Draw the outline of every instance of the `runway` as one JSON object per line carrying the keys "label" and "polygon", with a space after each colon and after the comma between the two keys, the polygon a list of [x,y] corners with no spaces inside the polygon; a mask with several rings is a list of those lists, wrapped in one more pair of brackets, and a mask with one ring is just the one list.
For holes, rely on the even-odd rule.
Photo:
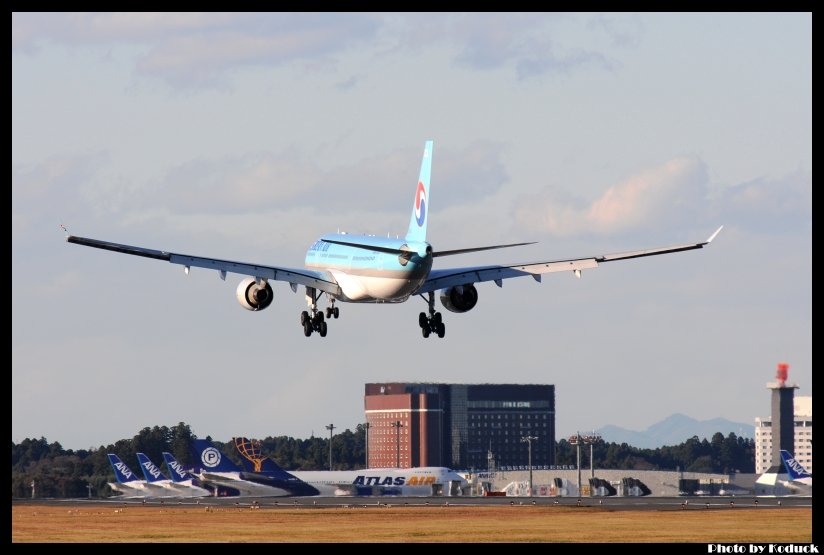
{"label": "runway", "polygon": [[118,498],[96,499],[14,499],[11,504],[23,506],[29,504],[47,505],[78,504],[93,506],[154,506],[167,508],[201,506],[257,507],[270,509],[281,508],[341,508],[397,507],[490,506],[521,505],[598,508],[610,511],[683,510],[728,510],[738,508],[770,508],[785,507],[812,508],[812,497],[757,497],[749,496],[733,497],[729,496],[671,497],[571,497],[402,497],[341,497],[258,498],[254,497],[186,498],[126,499]]}

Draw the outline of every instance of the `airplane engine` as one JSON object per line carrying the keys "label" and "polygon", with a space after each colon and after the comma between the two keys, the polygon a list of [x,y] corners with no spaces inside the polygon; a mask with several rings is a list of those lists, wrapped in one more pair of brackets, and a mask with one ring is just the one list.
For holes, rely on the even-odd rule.
{"label": "airplane engine", "polygon": [[271,285],[265,280],[261,286],[257,285],[255,278],[247,278],[240,282],[236,292],[237,299],[241,306],[247,310],[254,311],[262,310],[268,307],[271,303],[273,299],[273,291]]}
{"label": "airplane engine", "polygon": [[440,296],[441,302],[446,309],[452,312],[459,313],[466,312],[474,308],[478,300],[478,294],[476,289],[472,283],[467,285],[452,287],[441,291]]}

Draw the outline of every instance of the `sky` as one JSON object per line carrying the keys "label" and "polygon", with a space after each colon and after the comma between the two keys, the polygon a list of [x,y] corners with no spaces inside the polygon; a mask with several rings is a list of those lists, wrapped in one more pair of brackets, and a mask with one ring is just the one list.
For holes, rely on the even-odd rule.
{"label": "sky", "polygon": [[[12,441],[43,437],[75,450],[113,443],[148,426],[188,423],[201,438],[325,435],[324,425],[353,429],[363,420],[364,382],[554,383],[557,437],[612,424],[639,431],[677,411],[700,420],[721,417],[744,423],[769,414],[769,390],[778,362],[787,362],[799,394],[811,395],[812,18],[810,13],[498,14],[15,13],[12,17]],[[341,319],[330,321],[328,337],[304,337],[298,320],[306,301],[282,282],[274,283],[275,301],[266,311],[243,311],[234,295],[241,277],[194,268],[188,276],[177,265],[67,244],[60,223],[73,234],[168,251],[300,268],[307,248],[325,232],[405,234],[425,140],[434,140],[428,236],[436,251],[527,240],[536,245],[437,259],[435,267],[552,260],[706,240],[721,223],[724,229],[708,249],[601,265],[576,279],[569,273],[478,285],[479,303],[470,313],[443,312],[447,337],[422,339],[417,321],[426,304],[417,297],[398,305],[339,304]]]}

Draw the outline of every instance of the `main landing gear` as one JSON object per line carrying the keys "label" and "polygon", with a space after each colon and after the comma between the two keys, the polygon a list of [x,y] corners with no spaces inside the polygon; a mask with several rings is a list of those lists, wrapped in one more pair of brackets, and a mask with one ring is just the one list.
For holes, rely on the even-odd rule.
{"label": "main landing gear", "polygon": [[439,338],[443,338],[445,335],[445,325],[442,320],[442,316],[440,312],[435,312],[435,301],[433,292],[429,292],[427,301],[429,314],[422,312],[419,315],[419,325],[421,328],[423,337],[428,338],[431,333],[435,333]]}
{"label": "main landing gear", "polygon": [[[321,337],[327,336],[327,324],[324,317],[324,311],[318,310],[317,301],[323,293],[318,293],[314,288],[306,287],[306,298],[310,311],[305,311],[301,312],[300,322],[306,337],[310,337],[313,332],[318,332]],[[326,318],[339,318],[339,308],[334,306],[334,297],[330,301],[330,306],[326,308]]]}

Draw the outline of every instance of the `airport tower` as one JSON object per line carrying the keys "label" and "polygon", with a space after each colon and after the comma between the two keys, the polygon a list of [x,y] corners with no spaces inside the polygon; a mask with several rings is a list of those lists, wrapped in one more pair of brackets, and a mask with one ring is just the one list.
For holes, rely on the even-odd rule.
{"label": "airport tower", "polygon": [[772,389],[771,402],[771,416],[772,420],[771,429],[772,440],[771,459],[771,467],[782,467],[782,461],[780,455],[780,450],[785,450],[794,453],[794,394],[799,385],[795,384],[788,385],[786,381],[788,376],[788,363],[779,363],[777,369],[776,382],[767,384],[768,389]]}

